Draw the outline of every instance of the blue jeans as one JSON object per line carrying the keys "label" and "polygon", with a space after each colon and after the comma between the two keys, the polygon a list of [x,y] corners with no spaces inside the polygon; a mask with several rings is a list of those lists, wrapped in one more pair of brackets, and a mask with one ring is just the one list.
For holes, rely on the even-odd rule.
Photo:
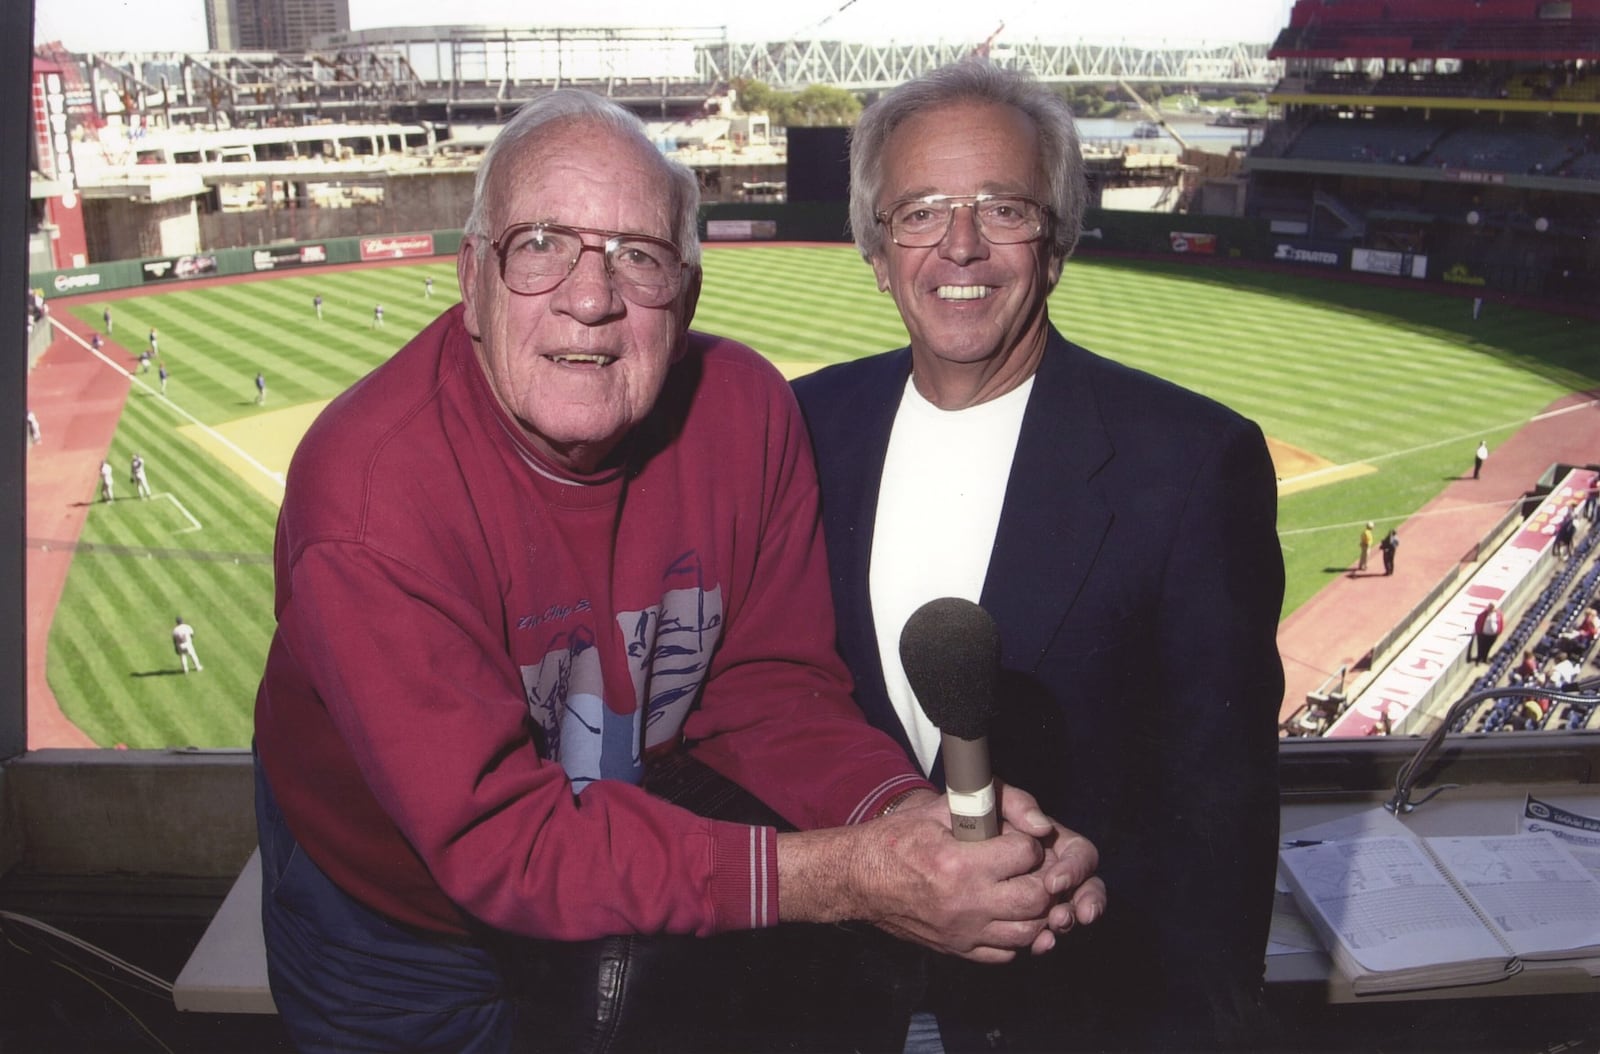
{"label": "blue jeans", "polygon": [[280,1015],[296,1048],[303,1052],[414,1051],[485,1052],[514,1048],[517,1013],[493,953],[477,944],[425,934],[400,925],[368,909],[340,890],[312,861],[289,833],[258,762],[256,766],[256,810],[263,876],[262,915],[271,990]]}

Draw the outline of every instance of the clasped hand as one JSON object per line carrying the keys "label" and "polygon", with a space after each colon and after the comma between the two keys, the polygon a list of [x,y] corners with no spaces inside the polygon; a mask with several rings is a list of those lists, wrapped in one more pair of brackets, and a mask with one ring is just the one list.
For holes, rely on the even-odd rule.
{"label": "clasped hand", "polygon": [[996,782],[1003,823],[1000,836],[983,842],[961,842],[953,837],[946,798],[931,792],[919,793],[888,815],[867,825],[877,836],[860,863],[871,871],[861,879],[878,892],[882,913],[871,921],[889,932],[941,952],[987,963],[1009,962],[1022,948],[1041,955],[1055,946],[1058,936],[1098,918],[1106,908],[1106,889],[1096,874],[1099,853],[1091,842],[1046,816],[1030,793]]}

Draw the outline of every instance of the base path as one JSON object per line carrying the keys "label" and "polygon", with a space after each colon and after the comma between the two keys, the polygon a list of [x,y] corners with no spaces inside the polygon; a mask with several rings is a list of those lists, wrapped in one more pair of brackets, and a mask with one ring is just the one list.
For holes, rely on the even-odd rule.
{"label": "base path", "polygon": [[[1353,577],[1349,571],[1335,577],[1279,626],[1278,643],[1285,670],[1286,688],[1279,721],[1288,718],[1305,703],[1307,693],[1315,690],[1343,664],[1347,666],[1346,686],[1360,675],[1374,645],[1430,593],[1516,503],[1523,499],[1553,462],[1581,465],[1600,462],[1600,390],[1559,399],[1492,452],[1478,480],[1472,479],[1473,442],[1464,443],[1461,452],[1462,476],[1449,482],[1442,493],[1396,528],[1401,540],[1393,576],[1384,576],[1381,555],[1374,544],[1367,571]],[[1350,568],[1355,568],[1360,523],[1349,528]],[[1380,524],[1373,534],[1380,539],[1391,524]]]}
{"label": "base path", "polygon": [[[46,659],[49,630],[67,578],[74,547],[86,521],[89,504],[98,496],[99,466],[109,450],[129,392],[128,379],[60,331],[28,377],[28,404],[41,423],[42,442],[29,448],[26,499],[27,655],[27,748],[94,747],[95,743],[64,716],[47,682]],[[65,327],[87,339],[90,332],[74,319],[65,319]],[[108,342],[105,351],[111,358],[130,357],[125,349]]]}

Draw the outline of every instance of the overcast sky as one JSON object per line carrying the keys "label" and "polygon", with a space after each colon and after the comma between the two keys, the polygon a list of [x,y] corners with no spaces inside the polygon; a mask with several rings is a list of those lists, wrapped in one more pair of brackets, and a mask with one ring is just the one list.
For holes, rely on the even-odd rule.
{"label": "overcast sky", "polygon": [[[557,5],[565,11],[581,7],[582,17],[557,16],[523,0],[350,0],[352,29],[405,25],[477,24],[521,28],[568,26],[725,27],[736,40],[769,40],[818,36],[877,41],[981,40],[1004,24],[996,43],[1025,39],[1192,43],[1270,43],[1287,20],[1289,0],[989,0],[707,0],[586,0],[580,5]],[[36,0],[36,41],[60,40],[72,51],[205,50],[203,0]]]}

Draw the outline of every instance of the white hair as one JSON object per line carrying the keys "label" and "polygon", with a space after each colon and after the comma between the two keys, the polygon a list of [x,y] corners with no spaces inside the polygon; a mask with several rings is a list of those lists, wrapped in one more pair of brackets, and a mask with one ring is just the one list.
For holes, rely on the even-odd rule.
{"label": "white hair", "polygon": [[969,102],[1011,105],[1028,117],[1036,129],[1049,198],[1047,202],[1054,215],[1049,248],[1054,258],[1063,262],[1076,247],[1087,202],[1082,160],[1075,121],[1064,99],[1026,76],[975,59],[942,67],[892,89],[865,109],[851,136],[850,219],[856,246],[868,261],[882,251],[886,235],[874,217],[883,183],[883,156],[893,132],[913,115],[946,105]]}
{"label": "white hair", "polygon": [[598,94],[576,89],[558,89],[528,102],[515,113],[486,150],[476,176],[473,201],[463,233],[476,239],[476,250],[481,260],[496,232],[489,228],[498,188],[497,177],[507,159],[520,157],[522,146],[536,146],[538,137],[554,124],[572,121],[588,122],[636,139],[658,158],[672,196],[674,239],[687,266],[698,267],[701,260],[698,233],[699,187],[693,171],[661,154],[649,139],[642,121],[628,110]]}

